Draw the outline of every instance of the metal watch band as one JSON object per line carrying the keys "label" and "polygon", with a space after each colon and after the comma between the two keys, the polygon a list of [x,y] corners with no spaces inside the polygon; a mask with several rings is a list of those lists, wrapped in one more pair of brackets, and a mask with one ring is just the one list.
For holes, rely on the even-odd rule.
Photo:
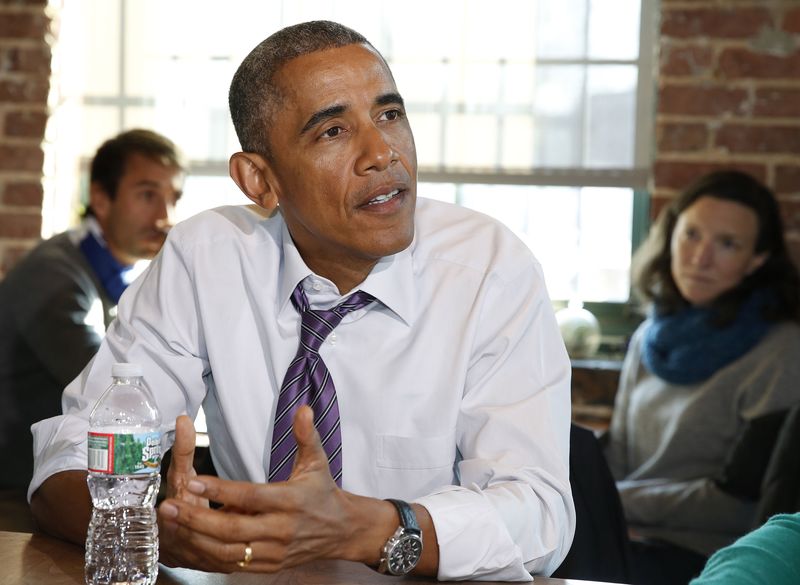
{"label": "metal watch band", "polygon": [[413,532],[417,534],[421,533],[413,508],[405,501],[394,499],[386,499],[395,506],[398,512],[402,526],[406,531]]}

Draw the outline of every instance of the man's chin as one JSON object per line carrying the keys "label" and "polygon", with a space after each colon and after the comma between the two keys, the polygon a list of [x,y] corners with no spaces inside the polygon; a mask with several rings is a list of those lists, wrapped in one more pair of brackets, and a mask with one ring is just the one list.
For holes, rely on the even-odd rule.
{"label": "man's chin", "polygon": [[161,246],[156,247],[158,248],[153,247],[143,248],[137,251],[136,256],[137,260],[144,260],[149,261],[153,259],[157,254],[161,247]]}

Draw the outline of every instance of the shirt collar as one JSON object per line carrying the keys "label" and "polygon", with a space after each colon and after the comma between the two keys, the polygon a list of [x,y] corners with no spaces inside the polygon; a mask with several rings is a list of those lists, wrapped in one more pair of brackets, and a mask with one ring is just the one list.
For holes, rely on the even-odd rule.
{"label": "shirt collar", "polygon": [[[408,325],[412,325],[416,315],[413,268],[413,244],[404,250],[396,254],[382,258],[376,265],[366,279],[353,290],[362,290],[374,296],[386,307]],[[335,290],[335,285],[327,279],[313,273],[303,260],[289,233],[286,223],[281,219],[282,266],[279,279],[278,311],[283,311],[290,303],[290,298],[297,284],[307,278],[315,279]],[[347,291],[339,300],[354,291]],[[313,306],[314,300],[310,295],[309,301]]]}

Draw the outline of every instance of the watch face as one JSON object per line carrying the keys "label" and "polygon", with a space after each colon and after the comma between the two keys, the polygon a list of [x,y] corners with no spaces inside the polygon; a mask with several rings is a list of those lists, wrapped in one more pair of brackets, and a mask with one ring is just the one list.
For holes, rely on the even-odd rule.
{"label": "watch face", "polygon": [[422,550],[422,541],[418,535],[406,533],[399,540],[390,550],[387,561],[389,572],[395,575],[404,575],[413,569],[419,560]]}

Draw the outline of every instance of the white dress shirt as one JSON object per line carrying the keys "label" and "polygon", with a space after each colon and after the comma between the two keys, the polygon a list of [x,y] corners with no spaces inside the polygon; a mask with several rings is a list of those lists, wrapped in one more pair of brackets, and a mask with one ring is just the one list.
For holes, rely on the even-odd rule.
{"label": "white dress shirt", "polygon": [[[539,264],[522,242],[497,221],[458,206],[420,199],[417,204],[414,241],[407,250],[381,260],[358,287],[381,301],[347,315],[319,350],[334,380],[340,412],[343,449],[343,488],[356,494],[413,500],[426,507],[434,520],[440,553],[439,579],[531,580],[529,572],[550,574],[569,551],[576,520],[568,480],[570,405],[570,366],[553,314]],[[274,409],[284,374],[297,349],[300,319],[289,298],[301,280],[312,308],[329,308],[343,299],[332,282],[312,273],[300,256],[279,213],[266,220],[248,208],[231,206],[204,212],[177,225],[146,272],[122,295],[117,316],[95,358],[63,393],[64,414],[33,425],[36,465],[29,497],[47,477],[61,470],[86,468],[86,433],[90,409],[109,383],[113,361],[139,362],[169,430],[180,413],[195,415],[202,403],[206,416],[213,460],[220,476],[264,483],[269,464]]]}

